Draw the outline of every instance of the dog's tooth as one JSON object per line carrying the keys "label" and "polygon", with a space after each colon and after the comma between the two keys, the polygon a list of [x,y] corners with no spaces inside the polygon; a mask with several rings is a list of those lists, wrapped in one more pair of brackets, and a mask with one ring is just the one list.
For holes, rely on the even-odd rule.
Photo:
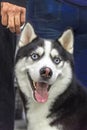
{"label": "dog's tooth", "polygon": [[34,88],[36,88],[35,83],[33,80],[33,84]]}

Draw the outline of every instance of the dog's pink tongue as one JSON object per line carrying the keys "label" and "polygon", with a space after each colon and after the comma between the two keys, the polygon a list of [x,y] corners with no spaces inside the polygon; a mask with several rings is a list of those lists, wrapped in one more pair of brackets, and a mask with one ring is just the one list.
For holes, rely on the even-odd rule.
{"label": "dog's pink tongue", "polygon": [[48,98],[48,93],[47,88],[48,90],[48,84],[40,82],[38,82],[34,85],[36,86],[35,94],[35,98],[37,102],[42,103],[46,102]]}

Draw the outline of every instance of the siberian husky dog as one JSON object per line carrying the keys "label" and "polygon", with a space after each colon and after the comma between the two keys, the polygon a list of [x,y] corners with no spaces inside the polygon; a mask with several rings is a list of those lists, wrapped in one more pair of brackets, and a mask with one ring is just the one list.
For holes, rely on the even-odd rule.
{"label": "siberian husky dog", "polygon": [[27,130],[87,130],[87,93],[86,88],[79,84],[76,78],[74,69],[73,56],[73,48],[74,38],[73,33],[71,29],[68,29],[62,33],[62,35],[55,40],[49,39],[44,39],[37,36],[31,24],[27,23],[24,28],[21,35],[18,45],[17,54],[16,52],[15,69],[15,73],[19,86],[20,93],[24,103],[25,113],[26,111],[27,126]]}

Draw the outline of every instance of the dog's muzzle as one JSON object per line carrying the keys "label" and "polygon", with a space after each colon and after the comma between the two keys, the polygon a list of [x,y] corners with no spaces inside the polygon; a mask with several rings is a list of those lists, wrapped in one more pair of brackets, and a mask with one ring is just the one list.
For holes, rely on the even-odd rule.
{"label": "dog's muzzle", "polygon": [[34,81],[29,74],[29,72],[27,72],[28,77],[31,82],[32,90],[33,90],[33,94],[34,98],[37,102],[42,103],[46,102],[48,99],[48,92],[51,86],[52,85],[49,85],[48,81],[52,76],[53,72],[52,71],[49,67],[44,67],[40,69],[40,73],[41,79],[37,81]]}

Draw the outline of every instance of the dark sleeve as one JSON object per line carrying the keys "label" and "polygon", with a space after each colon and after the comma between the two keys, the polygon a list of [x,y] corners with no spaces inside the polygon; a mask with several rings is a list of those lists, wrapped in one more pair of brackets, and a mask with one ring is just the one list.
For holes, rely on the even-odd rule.
{"label": "dark sleeve", "polygon": [[16,5],[26,7],[26,1],[28,0],[0,0],[0,1],[4,2],[8,2]]}

